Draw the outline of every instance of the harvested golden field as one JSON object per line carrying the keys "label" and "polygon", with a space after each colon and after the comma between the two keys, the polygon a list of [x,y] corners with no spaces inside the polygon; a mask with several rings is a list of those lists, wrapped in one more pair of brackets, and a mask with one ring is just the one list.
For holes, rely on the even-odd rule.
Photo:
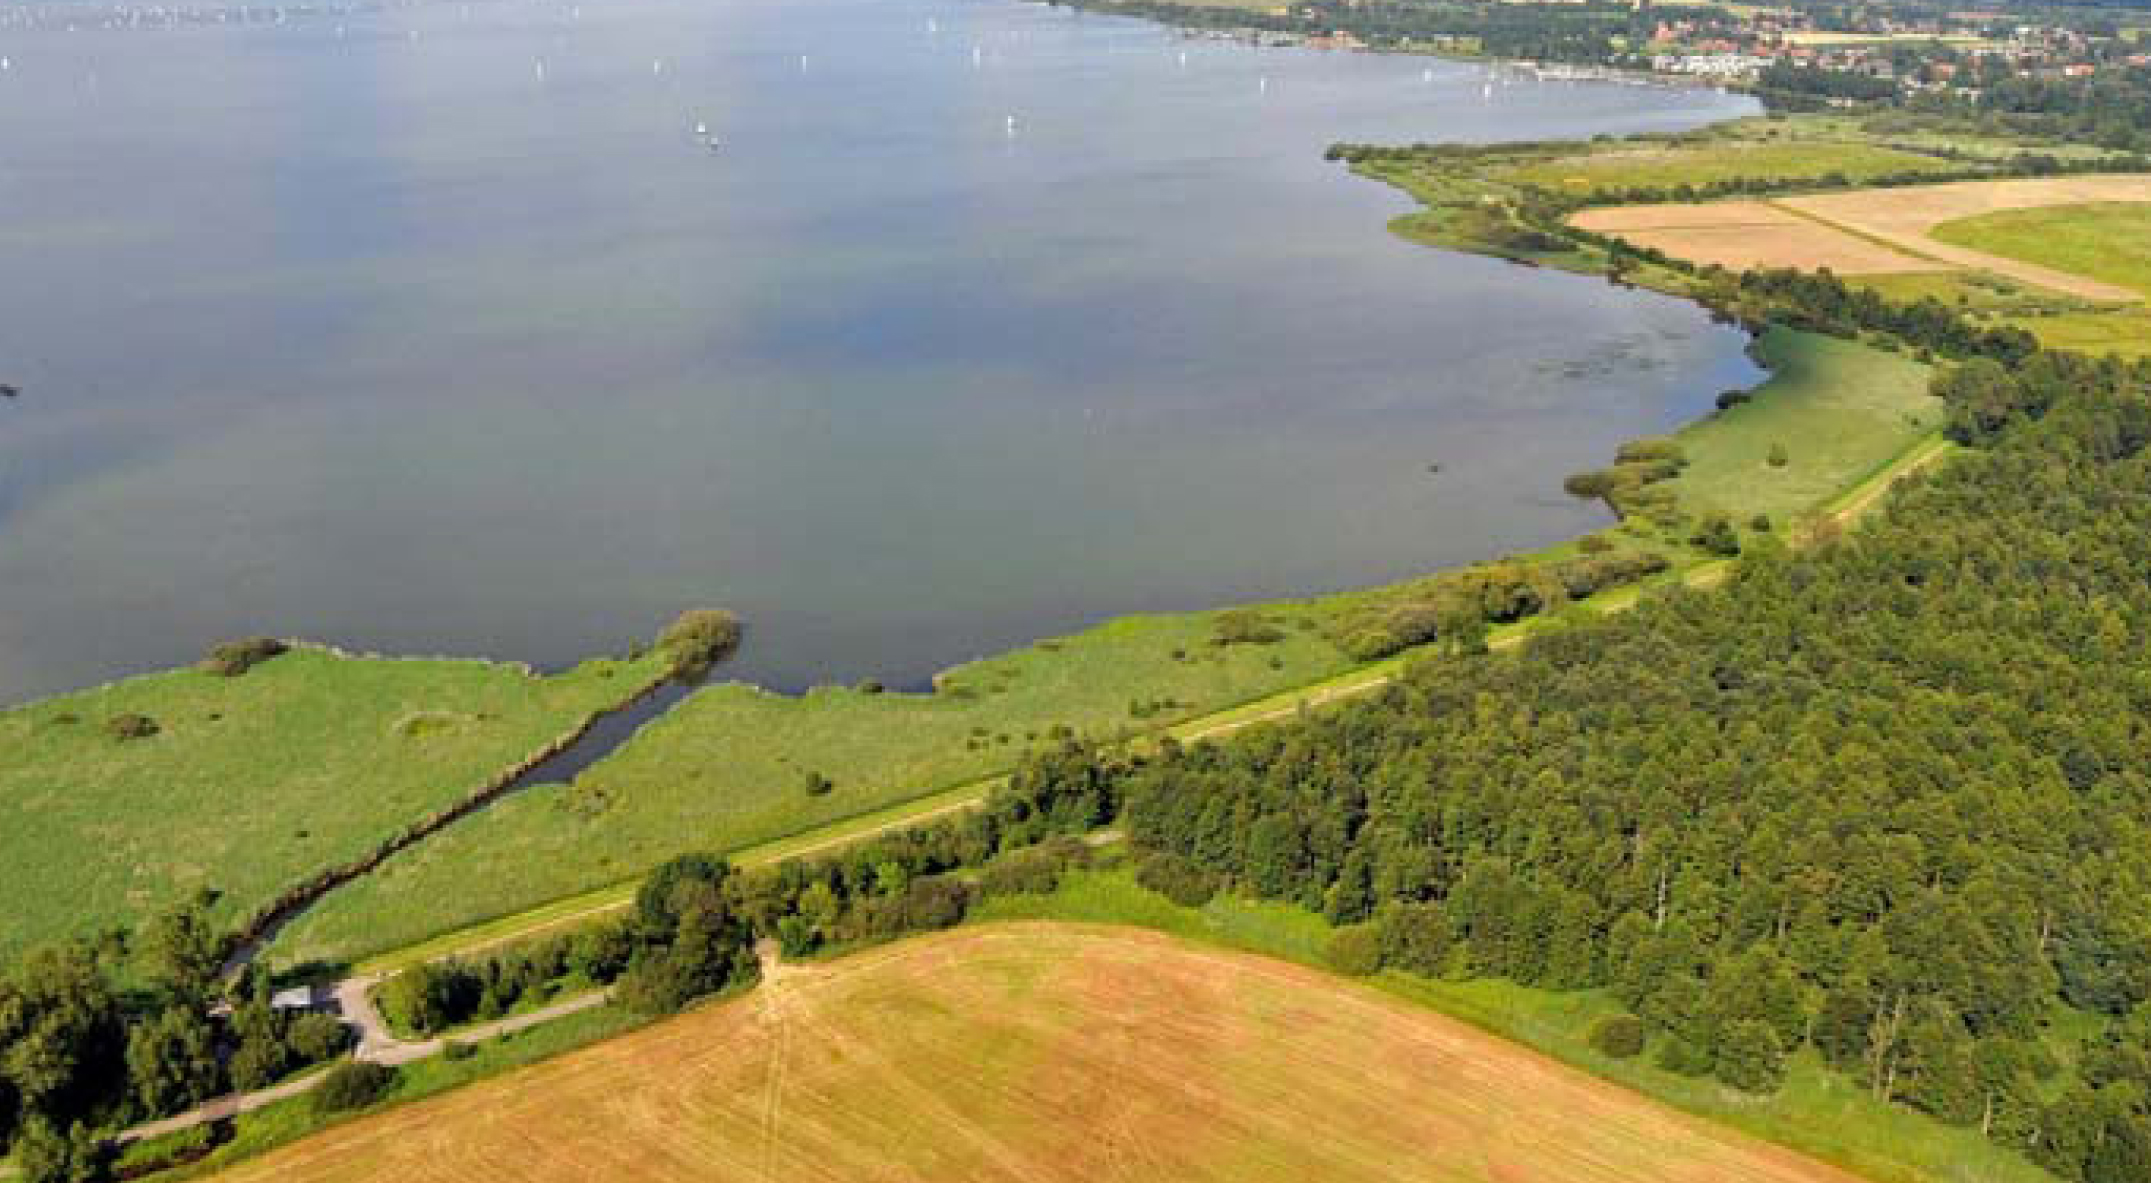
{"label": "harvested golden field", "polygon": [[1998,275],[2088,300],[2123,302],[2140,298],[2133,290],[2071,272],[1939,241],[1929,233],[1943,223],[1998,211],[2101,202],[2151,202],[2151,175],[2103,175],[2055,178],[1983,181],[1838,192],[1759,200],[1615,207],[1585,210],[1573,219],[1578,227],[1612,235],[1686,259],[1738,269],[1769,266],[1830,269],[1845,276],[1969,270]]}
{"label": "harvested golden field", "polygon": [[1845,1173],[1663,1107],[1456,1022],[1316,971],[1131,930],[1051,924],[999,924],[909,941],[819,967],[787,970],[743,1000],[706,1009],[457,1093],[359,1120],[214,1177],[222,1182],[415,1183],[486,1180],[678,1183],[735,1180],[1095,1181],[1100,1180],[1538,1180],[1585,1183],[1847,1183]]}
{"label": "harvested golden field", "polygon": [[1572,220],[1580,228],[1620,237],[1641,247],[1654,248],[1676,258],[1720,265],[1735,270],[1794,265],[1810,269],[1828,268],[1840,274],[1856,275],[1935,271],[1938,264],[1861,238],[1762,201],[1733,201],[1716,203],[1607,207],[1582,211]]}
{"label": "harvested golden field", "polygon": [[1938,241],[1928,232],[1942,223],[1999,211],[2106,202],[2151,202],[2151,175],[2113,175],[1967,182],[1905,188],[1810,195],[1781,199],[1778,204],[1880,241],[1957,266],[1996,273],[2083,298],[2108,301],[2131,301],[2139,298],[2136,291],[2069,272]]}

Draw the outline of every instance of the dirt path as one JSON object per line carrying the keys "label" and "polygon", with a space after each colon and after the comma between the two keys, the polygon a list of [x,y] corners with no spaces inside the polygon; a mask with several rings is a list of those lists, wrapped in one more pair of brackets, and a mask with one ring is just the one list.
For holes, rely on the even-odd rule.
{"label": "dirt path", "polygon": [[[345,1020],[360,1036],[351,1059],[394,1067],[420,1061],[441,1053],[449,1043],[479,1043],[506,1036],[610,1002],[611,990],[592,991],[519,1015],[458,1030],[448,1037],[409,1042],[395,1036],[369,997],[380,978],[355,978],[339,984],[335,994]],[[328,1072],[317,1072],[258,1091],[215,1099],[187,1112],[125,1130],[114,1140],[123,1145],[181,1131],[198,1125],[229,1119],[309,1092],[323,1083]]]}

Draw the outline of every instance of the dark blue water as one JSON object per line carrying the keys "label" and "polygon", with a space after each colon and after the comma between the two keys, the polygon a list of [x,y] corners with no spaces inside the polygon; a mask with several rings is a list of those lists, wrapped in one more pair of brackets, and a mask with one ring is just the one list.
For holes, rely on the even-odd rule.
{"label": "dark blue water", "polygon": [[1618,440],[1678,423],[1751,374],[1738,337],[1684,304],[1595,282],[1414,248],[1382,231],[1403,199],[1320,159],[1329,141],[1536,138],[1686,127],[1745,109],[1728,96],[1611,85],[1485,84],[1478,68],[1412,59],[1190,41],[1159,27],[998,0],[491,0],[159,18],[151,11],[62,2],[9,8],[0,30],[0,377],[25,393],[0,405],[0,701],[190,660],[218,638],[269,631],[394,652],[484,654],[553,664],[624,646],[689,605],[727,605],[751,624],[733,674],[782,687],[871,676],[902,685],[964,658],[1131,610],[1193,607],[1357,585],[1532,546],[1592,525],[1596,511],[1561,496],[1560,476],[1601,461]]}

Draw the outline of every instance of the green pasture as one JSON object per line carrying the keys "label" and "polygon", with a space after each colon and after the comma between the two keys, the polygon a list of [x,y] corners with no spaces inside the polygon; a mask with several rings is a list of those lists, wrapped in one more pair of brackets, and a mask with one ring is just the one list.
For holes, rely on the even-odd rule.
{"label": "green pasture", "polygon": [[1944,223],[1929,232],[1937,240],[2110,283],[2151,297],[2151,203],[2114,202],[2002,211]]}
{"label": "green pasture", "polygon": [[[630,698],[665,673],[663,658],[593,661],[565,674],[540,678],[517,666],[470,661],[357,658],[303,646],[232,679],[189,668],[137,678],[0,711],[0,899],[0,957],[32,943],[136,924],[203,887],[223,893],[217,915],[236,921],[312,872],[359,858],[407,826],[463,798],[602,710]],[[129,715],[150,721],[155,733],[122,739],[114,722]]]}
{"label": "green pasture", "polygon": [[1664,188],[1739,180],[1806,181],[1841,175],[1854,181],[1913,172],[1946,172],[1960,165],[1871,143],[1789,137],[1782,139],[1718,136],[1667,144],[1627,144],[1495,170],[1489,179],[1579,194],[1611,189]]}
{"label": "green pasture", "polygon": [[[1676,434],[1689,463],[1685,471],[1663,484],[1688,514],[1725,513],[1743,525],[1757,513],[1768,514],[1779,528],[1792,524],[1889,463],[1942,425],[1942,404],[1928,393],[1929,369],[1907,357],[1853,341],[1780,329],[1766,333],[1755,346],[1774,374],[1747,403],[1707,416]],[[1783,458],[1783,465],[1771,464],[1773,453]]]}

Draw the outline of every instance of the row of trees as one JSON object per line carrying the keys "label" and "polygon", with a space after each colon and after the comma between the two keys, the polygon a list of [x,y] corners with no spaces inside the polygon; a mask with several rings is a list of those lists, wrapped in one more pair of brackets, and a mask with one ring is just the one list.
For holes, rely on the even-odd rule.
{"label": "row of trees", "polygon": [[526,943],[483,958],[416,966],[385,983],[376,998],[386,1018],[404,1030],[431,1035],[474,1020],[492,1019],[575,986],[617,985],[621,1002],[640,1013],[663,1014],[752,981],[757,971],[753,943],[771,938],[791,957],[959,924],[979,893],[1050,890],[1061,868],[1083,860],[1086,848],[1069,837],[1105,823],[1117,809],[1112,780],[1093,751],[1070,744],[1033,761],[979,811],[852,845],[840,853],[742,873],[712,855],[690,854],[666,863],[645,880],[627,917],[567,935]]}
{"label": "row of trees", "polygon": [[[1767,1092],[1803,1046],[1881,1098],[1981,1129],[2068,1178],[2113,1183],[2151,1175],[2151,650],[2151,550],[2151,366],[2040,356],[2017,368],[1977,363],[1940,384],[1956,421],[1978,424],[1982,450],[1902,491],[1885,517],[1822,551],[1756,558],[1720,593],[1676,593],[1617,619],[1551,633],[1516,653],[1422,663],[1381,700],[1215,745],[1170,749],[1147,763],[1057,771],[1112,778],[1130,838],[1168,856],[1155,881],[1198,894],[1216,882],[1323,911],[1372,965],[1612,992],[1642,1020],[1657,1064]],[[2052,1020],[2065,1007],[2104,1033],[2072,1049]]]}

